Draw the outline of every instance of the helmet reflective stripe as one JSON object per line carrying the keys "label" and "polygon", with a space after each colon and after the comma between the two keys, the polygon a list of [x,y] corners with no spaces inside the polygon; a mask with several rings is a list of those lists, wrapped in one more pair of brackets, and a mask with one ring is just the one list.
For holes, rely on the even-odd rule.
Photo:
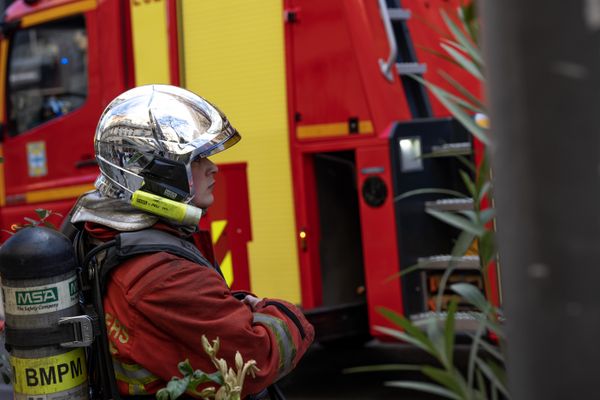
{"label": "helmet reflective stripe", "polygon": [[131,193],[141,188],[161,196],[176,193],[174,200],[187,203],[192,199],[194,192],[190,165],[193,160],[202,157],[206,157],[226,149],[240,140],[240,135],[230,124],[225,115],[207,101],[187,90],[167,85],[149,85],[132,89],[120,95],[110,103],[103,113],[96,130],[94,145],[102,176],[97,181],[96,186],[106,196],[120,198],[129,198]]}

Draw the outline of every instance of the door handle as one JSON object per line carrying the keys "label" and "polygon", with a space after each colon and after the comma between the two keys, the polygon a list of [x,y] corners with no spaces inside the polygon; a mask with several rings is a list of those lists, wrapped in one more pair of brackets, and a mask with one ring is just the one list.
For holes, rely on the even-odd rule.
{"label": "door handle", "polygon": [[97,160],[95,158],[91,158],[89,159],[82,159],[78,161],[75,163],[75,167],[78,169],[93,166],[97,166],[98,164]]}

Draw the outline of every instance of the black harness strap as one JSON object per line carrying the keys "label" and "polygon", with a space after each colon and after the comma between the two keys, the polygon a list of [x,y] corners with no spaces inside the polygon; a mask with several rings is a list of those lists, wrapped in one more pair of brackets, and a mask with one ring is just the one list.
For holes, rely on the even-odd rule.
{"label": "black harness strap", "polygon": [[200,265],[213,269],[223,276],[218,266],[213,266],[192,243],[172,235],[166,232],[154,229],[140,230],[142,231],[126,232],[120,233],[115,238],[115,246],[108,247],[105,259],[101,263],[99,274],[100,283],[103,293],[104,293],[111,272],[126,260],[137,255],[165,252],[183,258]]}

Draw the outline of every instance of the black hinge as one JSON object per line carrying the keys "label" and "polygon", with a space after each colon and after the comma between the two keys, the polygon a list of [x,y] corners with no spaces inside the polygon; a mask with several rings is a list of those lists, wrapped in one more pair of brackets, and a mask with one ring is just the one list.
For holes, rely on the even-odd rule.
{"label": "black hinge", "polygon": [[288,23],[294,23],[298,22],[298,9],[294,8],[295,9],[288,9],[284,11],[284,21]]}

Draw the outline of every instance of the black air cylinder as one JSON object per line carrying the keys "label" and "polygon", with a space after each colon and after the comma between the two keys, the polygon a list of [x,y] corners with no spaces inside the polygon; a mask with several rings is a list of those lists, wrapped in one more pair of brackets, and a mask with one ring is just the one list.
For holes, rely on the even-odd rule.
{"label": "black air cylinder", "polygon": [[76,270],[77,262],[71,242],[62,234],[54,230],[41,227],[29,227],[18,231],[0,247],[0,273],[5,315],[6,342],[13,371],[14,400],[23,400],[33,398],[78,400],[87,398],[87,374],[84,349],[65,339],[65,333],[78,327],[74,324],[59,324],[59,320],[63,320],[80,315],[79,294]]}

